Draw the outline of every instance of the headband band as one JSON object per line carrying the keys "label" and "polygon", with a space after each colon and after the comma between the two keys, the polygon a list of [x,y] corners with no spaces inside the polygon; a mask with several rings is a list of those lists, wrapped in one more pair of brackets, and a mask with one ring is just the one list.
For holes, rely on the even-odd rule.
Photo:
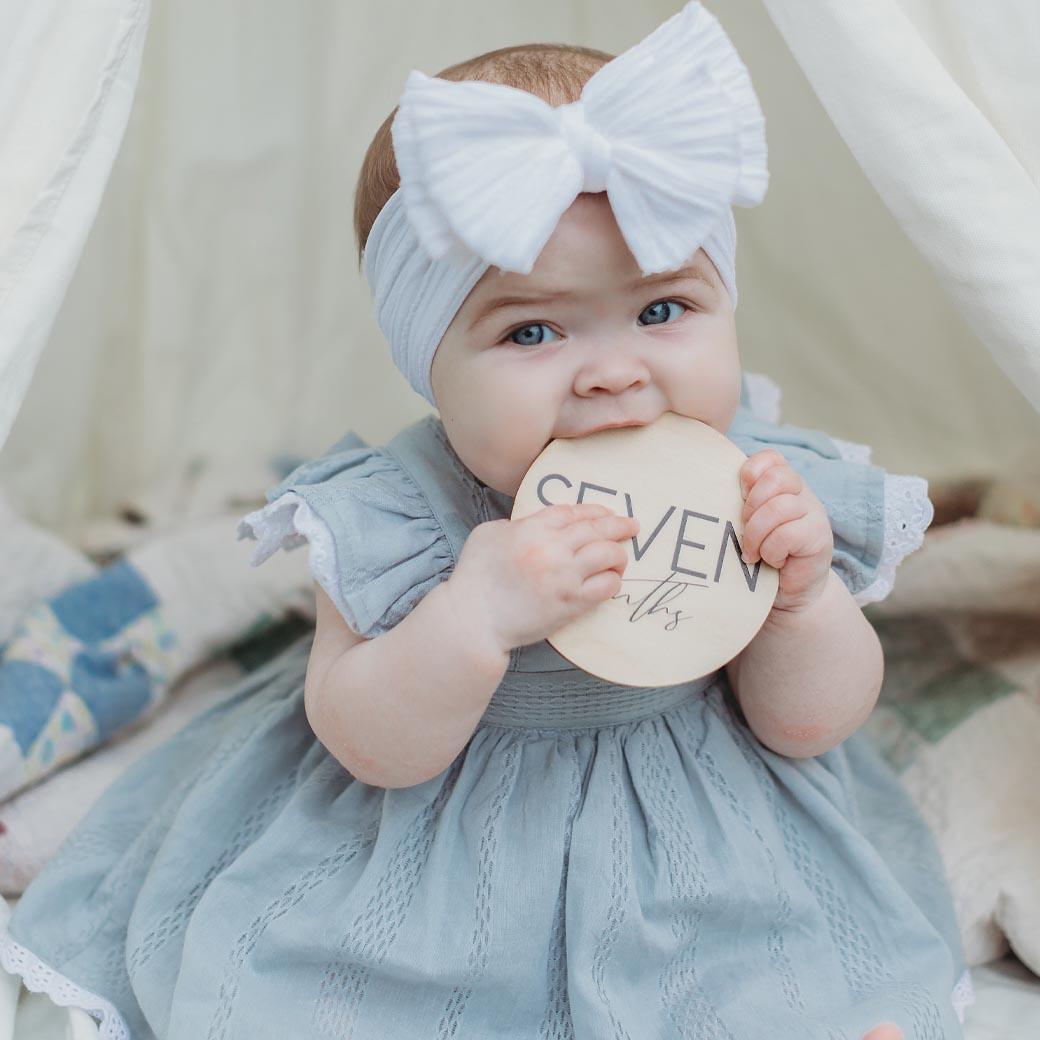
{"label": "headband band", "polygon": [[[430,377],[433,358],[439,344],[456,313],[490,264],[462,249],[454,249],[435,261],[423,249],[407,216],[400,190],[391,196],[373,223],[363,255],[364,274],[374,296],[376,321],[390,346],[392,359],[414,390],[436,408]],[[700,246],[715,265],[735,309],[737,300],[735,276],[736,230],[731,210],[727,210],[718,226]]]}

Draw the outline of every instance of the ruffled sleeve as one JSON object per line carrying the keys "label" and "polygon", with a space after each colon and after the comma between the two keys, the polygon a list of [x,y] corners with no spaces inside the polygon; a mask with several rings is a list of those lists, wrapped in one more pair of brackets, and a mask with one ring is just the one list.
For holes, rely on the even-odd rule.
{"label": "ruffled sleeve", "polygon": [[395,626],[432,587],[449,575],[454,563],[449,543],[424,494],[389,450],[369,446],[351,431],[322,455],[299,466],[266,494],[267,504],[239,520],[237,539],[251,538],[259,542],[249,562],[256,567],[279,549],[291,550],[308,543],[310,570],[354,632],[370,638]]}
{"label": "ruffled sleeve", "polygon": [[765,375],[745,374],[743,400],[726,435],[749,456],[770,446],[781,452],[826,507],[834,537],[833,567],[860,606],[885,598],[892,589],[898,564],[923,543],[925,531],[935,515],[924,477],[890,473],[870,463],[870,447],[831,437],[820,431],[778,423],[779,389]]}

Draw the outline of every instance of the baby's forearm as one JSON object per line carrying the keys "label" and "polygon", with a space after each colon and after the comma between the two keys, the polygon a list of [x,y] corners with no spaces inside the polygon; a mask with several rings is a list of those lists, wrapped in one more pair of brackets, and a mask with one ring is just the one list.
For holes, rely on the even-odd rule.
{"label": "baby's forearm", "polygon": [[866,721],[878,699],[883,677],[883,652],[875,631],[837,574],[830,570],[824,591],[807,609],[797,612],[774,610],[753,640],[726,669],[750,728],[764,745],[783,755],[800,758],[817,756],[842,742]]}
{"label": "baby's forearm", "polygon": [[311,713],[315,732],[332,754],[365,783],[390,788],[413,786],[437,775],[450,765],[473,733],[508,665],[509,655],[485,636],[479,618],[470,615],[467,601],[455,595],[449,579],[434,588],[393,629],[349,649],[334,662],[321,684],[321,708]]}

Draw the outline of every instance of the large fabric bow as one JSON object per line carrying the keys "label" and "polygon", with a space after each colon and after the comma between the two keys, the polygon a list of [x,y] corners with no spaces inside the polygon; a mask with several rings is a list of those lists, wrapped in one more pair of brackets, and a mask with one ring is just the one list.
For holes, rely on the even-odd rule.
{"label": "large fabric bow", "polygon": [[413,70],[408,77],[391,130],[406,213],[422,245],[433,260],[459,245],[504,270],[528,274],[562,214],[580,192],[606,192],[621,232],[644,274],[676,269],[689,259],[733,203],[750,207],[762,201],[768,182],[763,116],[746,68],[718,21],[694,0],[643,40],[601,67],[586,83],[578,101],[554,107],[530,93],[501,84],[438,79]]}

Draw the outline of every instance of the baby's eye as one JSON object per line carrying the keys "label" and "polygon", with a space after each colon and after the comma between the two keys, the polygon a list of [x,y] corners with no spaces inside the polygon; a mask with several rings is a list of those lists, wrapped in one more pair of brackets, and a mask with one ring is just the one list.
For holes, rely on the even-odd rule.
{"label": "baby's eye", "polygon": [[660,301],[645,308],[640,315],[640,321],[644,316],[648,317],[644,324],[663,324],[669,322],[670,307],[681,308],[674,316],[678,317],[686,309],[685,305],[673,300]]}
{"label": "baby's eye", "polygon": [[552,338],[558,338],[554,332],[547,325],[540,323],[535,323],[522,326],[510,333],[507,338],[516,345],[527,346],[541,345],[552,340],[547,340],[539,330],[546,330]]}

